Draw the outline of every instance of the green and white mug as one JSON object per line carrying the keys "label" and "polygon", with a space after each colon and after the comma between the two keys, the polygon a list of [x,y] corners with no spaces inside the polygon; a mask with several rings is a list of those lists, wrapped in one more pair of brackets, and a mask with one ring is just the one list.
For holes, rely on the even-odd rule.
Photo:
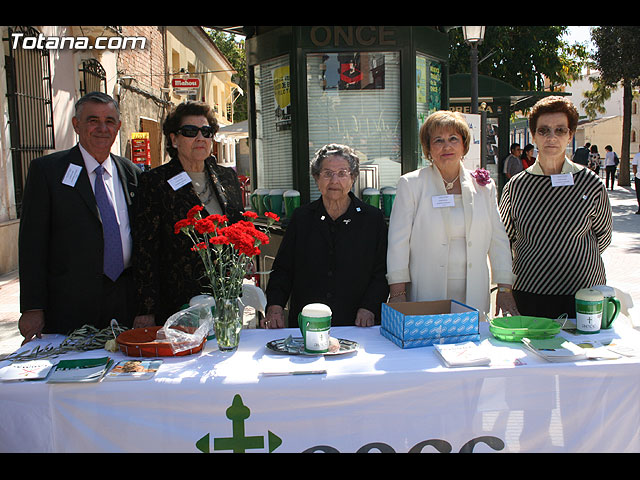
{"label": "green and white mug", "polygon": [[382,207],[383,213],[386,218],[390,217],[393,205],[396,195],[396,187],[384,187],[381,192],[382,200]]}
{"label": "green and white mug", "polygon": [[263,202],[266,210],[276,214],[279,216],[282,215],[283,210],[284,206],[284,200],[283,195],[286,190],[280,189],[271,189],[268,193],[264,198]]}
{"label": "green and white mug", "polygon": [[332,313],[330,307],[324,304],[319,303],[307,304],[298,315],[298,321],[299,327],[302,333],[305,351],[309,353],[326,353],[329,349],[331,318]]}
{"label": "green and white mug", "polygon": [[597,290],[603,294],[604,300],[601,324],[601,329],[610,329],[613,323],[617,318],[620,312],[621,308],[620,300],[616,298],[616,293],[614,288],[606,285],[598,285],[591,288]]}
{"label": "green and white mug", "polygon": [[261,188],[257,188],[250,196],[250,201],[254,211],[255,212],[260,215],[263,215],[267,211],[265,205],[265,199],[269,194],[269,189]]}
{"label": "green and white mug", "polygon": [[300,206],[300,193],[295,190],[288,190],[283,193],[285,216],[290,219],[294,210]]}
{"label": "green and white mug", "polygon": [[362,191],[362,198],[363,202],[373,206],[380,209],[380,190],[373,188],[367,188]]}

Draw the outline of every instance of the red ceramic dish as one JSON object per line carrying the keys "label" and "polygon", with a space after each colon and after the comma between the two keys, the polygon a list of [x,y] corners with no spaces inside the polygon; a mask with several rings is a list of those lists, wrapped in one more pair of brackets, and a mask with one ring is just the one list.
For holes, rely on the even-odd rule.
{"label": "red ceramic dish", "polygon": [[183,356],[192,354],[201,351],[206,341],[206,337],[199,346],[174,353],[170,342],[156,342],[157,332],[163,327],[157,326],[154,327],[149,327],[127,330],[118,335],[116,339],[120,349],[125,355],[135,357]]}

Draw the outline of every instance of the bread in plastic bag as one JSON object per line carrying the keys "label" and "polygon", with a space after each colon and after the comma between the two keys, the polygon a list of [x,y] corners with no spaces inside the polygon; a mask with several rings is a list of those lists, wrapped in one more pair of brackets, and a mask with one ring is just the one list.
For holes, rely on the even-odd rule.
{"label": "bread in plastic bag", "polygon": [[177,312],[169,317],[162,328],[158,333],[158,339],[164,338],[163,340],[169,344],[174,354],[200,346],[213,329],[213,318],[211,306],[204,302],[195,304]]}

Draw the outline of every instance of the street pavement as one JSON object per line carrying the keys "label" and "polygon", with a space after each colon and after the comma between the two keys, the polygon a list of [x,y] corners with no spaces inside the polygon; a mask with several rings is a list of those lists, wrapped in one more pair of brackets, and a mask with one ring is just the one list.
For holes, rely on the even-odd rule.
{"label": "street pavement", "polygon": [[[622,187],[616,186],[613,191],[608,191],[613,213],[613,232],[612,243],[603,254],[603,258],[606,268],[608,284],[627,294],[627,302],[628,312],[626,317],[636,328],[640,329],[640,214],[635,214],[638,209],[634,188],[628,187]],[[0,276],[0,359],[18,349],[23,341],[17,326],[19,316],[19,281],[18,272],[14,271],[4,275]]]}

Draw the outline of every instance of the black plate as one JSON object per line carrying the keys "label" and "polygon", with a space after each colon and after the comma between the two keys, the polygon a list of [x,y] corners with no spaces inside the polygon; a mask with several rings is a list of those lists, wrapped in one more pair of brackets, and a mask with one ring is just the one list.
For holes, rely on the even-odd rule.
{"label": "black plate", "polygon": [[317,353],[311,353],[304,351],[303,337],[295,337],[289,336],[289,337],[271,341],[266,344],[267,349],[275,353],[293,355],[338,355],[356,352],[359,346],[357,342],[344,339],[337,339],[341,348],[337,352]]}

